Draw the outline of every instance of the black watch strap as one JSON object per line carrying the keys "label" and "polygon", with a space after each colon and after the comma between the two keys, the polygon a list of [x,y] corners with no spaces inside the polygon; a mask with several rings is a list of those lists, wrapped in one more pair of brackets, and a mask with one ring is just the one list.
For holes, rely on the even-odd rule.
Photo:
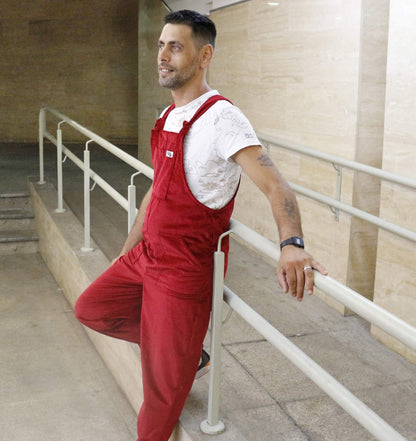
{"label": "black watch strap", "polygon": [[302,238],[301,237],[293,236],[295,237],[291,237],[285,240],[280,243],[280,249],[282,250],[283,247],[287,245],[293,245],[300,248],[304,248],[304,242]]}

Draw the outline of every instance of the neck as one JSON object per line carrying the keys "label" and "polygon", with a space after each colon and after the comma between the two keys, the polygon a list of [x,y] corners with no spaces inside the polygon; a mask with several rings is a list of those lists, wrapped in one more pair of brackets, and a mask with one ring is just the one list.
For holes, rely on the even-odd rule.
{"label": "neck", "polygon": [[187,85],[181,88],[176,90],[172,90],[172,97],[174,101],[176,107],[181,107],[196,99],[200,96],[206,93],[211,90],[208,84],[204,81],[203,83],[196,85]]}

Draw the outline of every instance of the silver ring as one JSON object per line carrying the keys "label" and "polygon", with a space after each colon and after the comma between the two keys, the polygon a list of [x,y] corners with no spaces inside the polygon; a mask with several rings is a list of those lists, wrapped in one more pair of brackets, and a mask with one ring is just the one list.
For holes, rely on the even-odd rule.
{"label": "silver ring", "polygon": [[303,271],[306,271],[308,269],[312,269],[312,267],[308,265],[309,266],[305,266],[303,269]]}

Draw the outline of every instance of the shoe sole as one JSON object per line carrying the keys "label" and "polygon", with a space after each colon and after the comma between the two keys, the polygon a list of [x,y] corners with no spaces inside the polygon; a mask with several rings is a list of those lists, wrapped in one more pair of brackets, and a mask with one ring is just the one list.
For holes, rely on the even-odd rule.
{"label": "shoe sole", "polygon": [[200,378],[208,373],[210,369],[209,364],[205,366],[198,370],[195,376],[195,380],[199,379]]}

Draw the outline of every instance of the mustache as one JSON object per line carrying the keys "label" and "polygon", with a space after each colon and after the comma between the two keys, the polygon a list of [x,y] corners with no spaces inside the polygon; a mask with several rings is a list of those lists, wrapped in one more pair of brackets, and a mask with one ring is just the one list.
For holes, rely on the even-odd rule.
{"label": "mustache", "polygon": [[161,68],[173,70],[175,69],[171,66],[165,63],[160,63],[158,66],[159,70]]}

